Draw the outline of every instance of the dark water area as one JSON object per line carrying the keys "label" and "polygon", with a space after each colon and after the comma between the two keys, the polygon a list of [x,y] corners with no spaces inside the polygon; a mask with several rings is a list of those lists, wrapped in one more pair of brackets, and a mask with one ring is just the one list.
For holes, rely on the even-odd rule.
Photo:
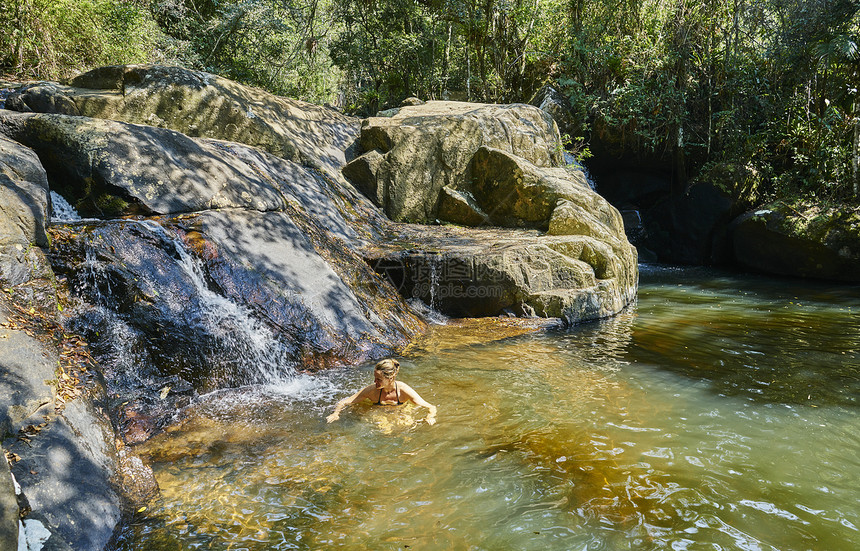
{"label": "dark water area", "polygon": [[857,406],[860,402],[860,288],[797,280],[777,280],[754,276],[740,277],[716,274],[703,269],[646,268],[642,275],[643,283],[637,309],[638,319],[627,358],[631,362],[659,365],[661,369],[710,382],[715,393],[726,395],[739,395],[767,403]]}
{"label": "dark water area", "polygon": [[401,377],[440,409],[436,426],[426,425],[420,408],[351,407],[332,425],[324,421],[336,401],[372,380],[372,365],[337,369],[316,375],[286,375],[281,382],[219,391],[203,396],[185,411],[185,421],[137,448],[152,464],[163,495],[123,529],[116,550],[263,549],[723,549],[860,549],[860,422],[857,411],[860,382],[860,288],[725,274],[705,270],[642,266],[638,303],[614,318],[563,330],[526,333],[476,321],[435,325],[402,359]]}

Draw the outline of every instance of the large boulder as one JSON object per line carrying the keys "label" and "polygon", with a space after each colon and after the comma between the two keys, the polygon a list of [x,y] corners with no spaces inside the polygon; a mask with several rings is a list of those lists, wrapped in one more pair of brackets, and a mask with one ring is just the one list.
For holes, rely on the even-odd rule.
{"label": "large boulder", "polygon": [[48,245],[46,226],[49,201],[48,183],[45,171],[34,152],[20,144],[0,136],[0,279],[7,284],[17,285],[44,274],[34,274],[33,271],[44,272],[46,264],[40,248]]}
{"label": "large boulder", "polygon": [[[441,295],[452,285],[457,289],[441,302],[427,290],[434,286],[427,281],[418,294],[411,286],[405,292],[435,302],[443,311],[455,315],[497,315],[503,312],[564,318],[569,323],[615,314],[634,297],[638,279],[636,249],[626,240],[621,214],[591,189],[581,168],[564,166],[557,128],[546,114],[530,106],[514,105],[502,106],[476,105],[451,102],[429,102],[423,105],[403,107],[362,123],[361,148],[367,152],[344,167],[344,174],[393,219],[423,222],[444,221],[464,226],[536,229],[556,237],[526,233],[514,239],[507,235],[505,249],[488,249],[493,233],[462,234],[462,247],[432,229],[423,230],[434,237],[433,243],[412,246],[412,251],[388,248],[370,255],[372,263],[390,275],[398,271],[397,263],[416,267],[406,270],[426,277],[438,272],[428,269],[438,260],[442,270],[449,264],[469,266],[470,272],[492,274],[492,284],[482,279],[470,281],[465,291],[460,281],[440,290]],[[393,240],[415,244],[415,235]],[[445,250],[441,257],[420,252]]]}
{"label": "large boulder", "polygon": [[741,267],[769,274],[823,279],[853,283],[860,283],[860,209],[846,210],[825,209],[815,206],[792,206],[779,202],[742,215],[731,224],[729,231],[735,262]]}
{"label": "large boulder", "polygon": [[64,86],[54,83],[35,83],[23,87],[8,98],[7,109],[83,116],[115,120],[173,129],[192,137],[205,137],[247,144],[301,164],[318,167],[335,176],[346,161],[347,153],[358,135],[359,121],[329,108],[281,97],[207,73],[175,67],[131,65],[102,67],[77,76]]}
{"label": "large boulder", "polygon": [[55,189],[68,199],[81,214],[87,216],[114,216],[126,214],[163,214],[196,211],[213,208],[245,207],[263,211],[283,208],[285,201],[277,186],[255,173],[251,167],[224,159],[226,146],[217,142],[190,138],[175,131],[114,121],[64,115],[6,113],[0,115],[0,132],[34,149],[55,185]]}
{"label": "large boulder", "polygon": [[494,105],[439,101],[433,101],[420,105],[407,106],[387,112],[388,116],[372,117],[362,122],[360,148],[364,155],[355,159],[343,170],[392,220],[424,223],[436,221],[439,198],[443,188],[463,189],[470,179],[469,162],[481,146],[502,150],[523,158],[538,166],[561,166],[564,160],[557,127],[549,115],[534,107],[522,104]]}

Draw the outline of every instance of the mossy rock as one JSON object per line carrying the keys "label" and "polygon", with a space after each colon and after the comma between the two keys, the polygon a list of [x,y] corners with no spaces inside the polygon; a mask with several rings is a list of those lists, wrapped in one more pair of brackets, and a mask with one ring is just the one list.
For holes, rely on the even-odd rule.
{"label": "mossy rock", "polygon": [[742,267],[770,274],[821,279],[856,283],[860,282],[860,209],[826,209],[815,206],[790,205],[780,201],[757,210],[746,213],[732,223],[730,234],[735,261]]}

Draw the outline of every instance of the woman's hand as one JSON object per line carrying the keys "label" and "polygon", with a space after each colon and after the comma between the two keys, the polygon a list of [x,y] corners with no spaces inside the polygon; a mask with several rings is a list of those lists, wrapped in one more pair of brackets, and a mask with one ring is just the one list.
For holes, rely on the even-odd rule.
{"label": "woman's hand", "polygon": [[428,415],[425,420],[429,425],[433,425],[436,423],[436,419],[435,416],[429,415]]}
{"label": "woman's hand", "polygon": [[326,419],[327,423],[331,423],[339,419],[339,413],[335,412],[326,417]]}

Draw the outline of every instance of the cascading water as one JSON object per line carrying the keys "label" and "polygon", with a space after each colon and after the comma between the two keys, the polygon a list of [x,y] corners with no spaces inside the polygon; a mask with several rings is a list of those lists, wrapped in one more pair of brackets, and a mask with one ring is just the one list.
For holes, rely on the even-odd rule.
{"label": "cascading water", "polygon": [[160,225],[152,221],[140,221],[139,223],[172,247],[177,256],[177,263],[189,277],[200,300],[201,320],[208,332],[224,342],[232,342],[232,348],[245,352],[241,359],[247,368],[244,372],[250,374],[252,383],[280,384],[293,379],[297,373],[288,358],[288,352],[269,327],[254,317],[248,309],[221,295],[212,290],[207,283],[202,262],[191,255],[182,241],[171,235]]}
{"label": "cascading water", "polygon": [[50,193],[52,209],[51,210],[51,223],[71,222],[81,220],[80,216],[74,207],[63,197],[55,191],[51,191]]}
{"label": "cascading water", "polygon": [[430,305],[431,309],[438,311],[439,309],[439,299],[438,295],[439,285],[439,273],[441,265],[441,255],[432,255],[428,257],[430,281],[429,285]]}
{"label": "cascading water", "polygon": [[596,190],[596,182],[594,181],[586,167],[571,153],[565,150],[563,153],[564,160],[567,166],[573,166],[573,167],[581,170],[585,177],[586,181],[588,185],[591,190]]}
{"label": "cascading water", "polygon": [[[180,238],[154,221],[116,220],[90,226],[94,232],[83,232],[83,258],[74,275],[76,292],[102,312],[98,316],[101,333],[127,335],[116,344],[96,335],[117,371],[135,370],[155,373],[159,376],[179,376],[203,391],[249,384],[282,385],[293,383],[296,376],[295,351],[248,308],[217,292],[209,283],[203,263],[191,253]],[[119,350],[123,347],[143,351],[139,353]]]}

